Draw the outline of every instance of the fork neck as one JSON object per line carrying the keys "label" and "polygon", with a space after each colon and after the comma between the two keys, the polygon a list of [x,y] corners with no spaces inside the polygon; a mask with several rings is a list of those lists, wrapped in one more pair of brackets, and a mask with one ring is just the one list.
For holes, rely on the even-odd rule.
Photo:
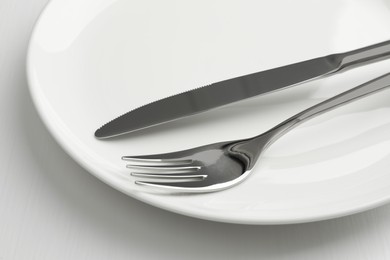
{"label": "fork neck", "polygon": [[390,73],[389,73],[340,94],[332,98],[326,100],[299,113],[293,116],[266,132],[251,139],[246,140],[241,144],[237,148],[249,154],[251,159],[251,163],[257,159],[261,152],[279,138],[302,123],[326,112],[364,97],[390,87]]}
{"label": "fork neck", "polygon": [[248,139],[243,140],[239,143],[235,143],[229,148],[230,152],[234,153],[236,157],[240,157],[241,161],[245,161],[247,171],[252,169],[261,153],[271,144],[278,139],[279,135],[283,135],[283,130],[288,131],[286,124],[276,130],[277,129],[272,129],[258,136]]}

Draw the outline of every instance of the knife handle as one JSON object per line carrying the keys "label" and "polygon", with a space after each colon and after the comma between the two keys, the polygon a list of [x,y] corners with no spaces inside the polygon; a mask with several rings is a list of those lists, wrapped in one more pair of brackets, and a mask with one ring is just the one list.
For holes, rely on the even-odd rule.
{"label": "knife handle", "polygon": [[376,44],[355,50],[340,54],[341,60],[340,69],[342,69],[356,65],[361,65],[365,63],[378,61],[384,59],[389,58],[390,54],[390,41],[387,41]]}

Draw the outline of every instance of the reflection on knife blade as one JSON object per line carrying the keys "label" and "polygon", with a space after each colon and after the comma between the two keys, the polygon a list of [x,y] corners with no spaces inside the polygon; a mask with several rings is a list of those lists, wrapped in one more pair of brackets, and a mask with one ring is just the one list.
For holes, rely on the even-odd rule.
{"label": "reflection on knife blade", "polygon": [[206,111],[215,108],[252,97],[289,87],[354,66],[376,61],[390,57],[390,40],[349,52],[330,55],[264,71],[226,80],[165,98],[137,108],[118,117],[99,128],[95,133],[95,138],[102,139],[120,135],[160,124]]}

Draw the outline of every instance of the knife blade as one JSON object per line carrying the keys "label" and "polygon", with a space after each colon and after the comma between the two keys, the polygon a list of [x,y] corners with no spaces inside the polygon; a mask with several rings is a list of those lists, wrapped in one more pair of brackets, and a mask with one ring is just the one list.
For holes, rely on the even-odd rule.
{"label": "knife blade", "polygon": [[252,97],[282,89],[315,79],[352,67],[384,59],[390,57],[390,41],[386,41],[374,45],[343,53],[334,54],[263,71],[222,81],[161,99],[137,108],[118,117],[104,125],[95,131],[95,138],[102,139],[117,136],[196,114]]}

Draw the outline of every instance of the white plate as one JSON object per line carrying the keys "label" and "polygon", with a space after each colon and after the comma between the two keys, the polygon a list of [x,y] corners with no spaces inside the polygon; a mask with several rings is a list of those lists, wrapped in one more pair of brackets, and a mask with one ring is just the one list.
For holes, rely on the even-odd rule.
{"label": "white plate", "polygon": [[301,126],[275,143],[262,157],[250,178],[238,186],[222,192],[196,195],[171,195],[151,193],[135,185],[120,157],[124,155],[135,155],[175,151],[213,142],[248,137],[258,134],[291,115],[318,102],[388,71],[390,61],[385,61],[352,70],[276,93],[256,98],[207,113],[111,140],[97,141],[92,134],[99,126],[122,113],[159,98],[209,83],[327,54],[349,50],[390,39],[390,2],[382,0],[350,1],[346,0],[246,1],[204,0],[200,1],[159,0],[52,0],[41,16],[33,33],[28,54],[28,75],[32,97],[43,120],[55,138],[73,158],[94,175],[113,187],[137,199],[168,210],[191,216],[218,221],[249,224],[273,224],[306,222],[342,216],[375,207],[390,200],[390,91],[385,91],[329,113]]}

